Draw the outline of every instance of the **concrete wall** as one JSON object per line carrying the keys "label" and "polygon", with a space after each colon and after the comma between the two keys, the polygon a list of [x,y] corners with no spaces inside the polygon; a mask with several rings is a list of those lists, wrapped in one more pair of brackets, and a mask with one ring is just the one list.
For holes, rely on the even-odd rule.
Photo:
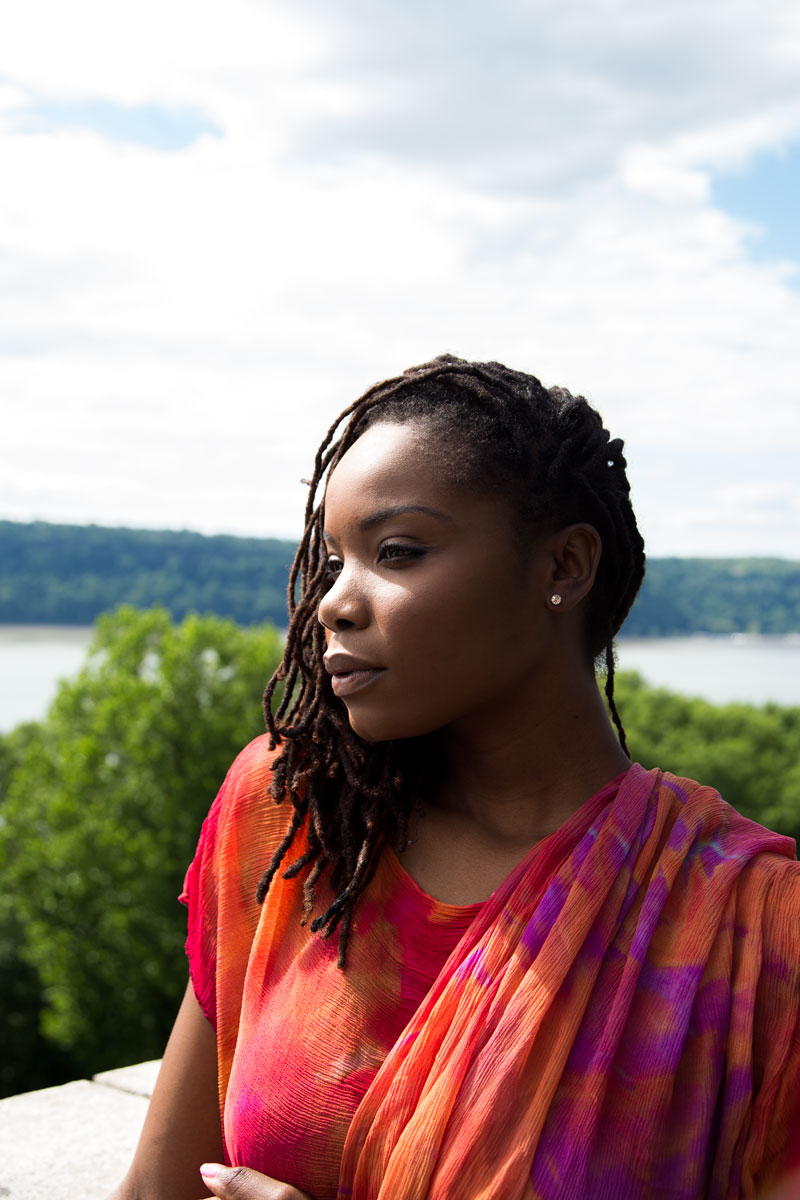
{"label": "concrete wall", "polygon": [[103,1200],[124,1176],[133,1154],[160,1063],[156,1061],[102,1073],[92,1078],[0,1100],[0,1196],[5,1200]]}

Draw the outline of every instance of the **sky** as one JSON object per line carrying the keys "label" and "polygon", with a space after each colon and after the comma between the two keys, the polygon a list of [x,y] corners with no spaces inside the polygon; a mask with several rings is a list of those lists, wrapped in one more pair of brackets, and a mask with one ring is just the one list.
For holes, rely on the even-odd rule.
{"label": "sky", "polygon": [[443,352],[498,361],[586,395],[626,446],[634,503],[650,555],[778,555],[800,560],[800,6],[790,0],[424,0],[114,0],[26,0],[5,23],[0,51],[0,518],[298,537],[315,448],[335,415],[374,382]]}

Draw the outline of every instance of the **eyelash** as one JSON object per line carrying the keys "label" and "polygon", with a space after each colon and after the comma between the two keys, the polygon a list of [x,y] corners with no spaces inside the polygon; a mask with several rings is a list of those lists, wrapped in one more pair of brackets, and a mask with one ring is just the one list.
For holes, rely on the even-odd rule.
{"label": "eyelash", "polygon": [[393,561],[401,561],[404,559],[418,559],[422,557],[426,554],[426,548],[419,546],[411,545],[404,543],[395,543],[389,542],[381,545],[378,554],[378,562]]}
{"label": "eyelash", "polygon": [[[398,563],[422,558],[427,552],[425,547],[409,545],[404,543],[395,543],[389,542],[381,545],[378,552],[377,559],[379,563],[393,562]],[[342,560],[338,558],[328,558],[326,566],[326,578],[330,584],[338,577],[343,565]]]}

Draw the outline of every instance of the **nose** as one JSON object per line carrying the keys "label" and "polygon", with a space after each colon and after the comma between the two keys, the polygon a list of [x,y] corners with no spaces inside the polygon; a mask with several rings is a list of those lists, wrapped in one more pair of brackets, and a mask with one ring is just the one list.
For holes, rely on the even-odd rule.
{"label": "nose", "polygon": [[350,628],[363,628],[369,621],[369,608],[363,589],[359,584],[358,574],[356,570],[344,566],[318,604],[318,620],[328,631],[335,632]]}

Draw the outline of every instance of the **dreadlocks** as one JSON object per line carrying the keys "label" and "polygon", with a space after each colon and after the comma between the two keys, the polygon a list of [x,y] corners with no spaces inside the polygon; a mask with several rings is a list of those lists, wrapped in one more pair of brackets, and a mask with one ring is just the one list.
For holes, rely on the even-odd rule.
{"label": "dreadlocks", "polygon": [[[589,604],[587,653],[605,660],[607,702],[623,749],[628,753],[624,730],[614,699],[614,639],[635,598],[644,574],[644,549],[631,506],[621,439],[611,440],[597,412],[584,399],[559,388],[545,389],[536,378],[493,363],[473,363],[445,355],[372,387],[334,421],[318,451],[309,490],[304,533],[291,572],[288,591],[290,622],[283,661],[265,690],[264,709],[272,746],[283,745],[275,762],[271,788],[276,803],[288,796],[295,808],[289,829],[257,886],[260,903],[308,815],[308,847],[282,874],[289,879],[310,866],[304,887],[304,923],[312,917],[316,883],[327,867],[334,901],[310,923],[327,937],[339,928],[339,966],[343,966],[354,905],[370,879],[384,846],[406,847],[410,799],[434,787],[436,760],[430,736],[371,744],[352,732],[345,708],[335,699],[322,660],[326,638],[317,616],[318,605],[329,584],[323,540],[323,501],[316,499],[325,478],[365,430],[378,423],[424,423],[435,439],[438,461],[452,483],[505,496],[516,518],[521,535],[554,531],[581,520],[596,527],[603,549]],[[276,708],[272,702],[280,685],[283,693]]]}

